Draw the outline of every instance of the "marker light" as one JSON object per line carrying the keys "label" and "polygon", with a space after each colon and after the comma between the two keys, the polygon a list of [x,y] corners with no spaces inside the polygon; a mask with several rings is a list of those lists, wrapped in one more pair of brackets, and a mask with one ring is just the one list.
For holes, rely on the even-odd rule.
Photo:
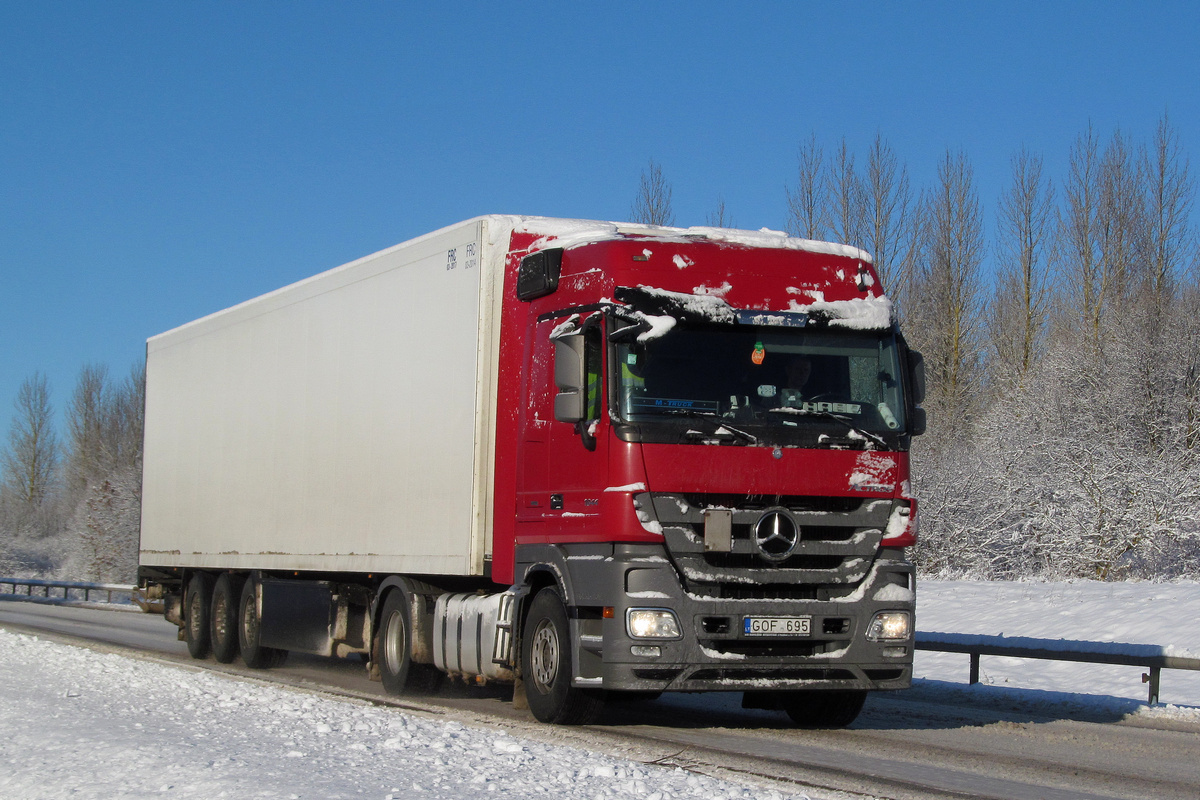
{"label": "marker light", "polygon": [[907,504],[897,504],[890,517],[885,534],[880,543],[884,547],[908,547],[917,544],[918,529],[917,504],[915,499],[907,498]]}
{"label": "marker light", "polygon": [[632,638],[643,638],[676,639],[682,637],[681,629],[677,618],[674,612],[668,609],[628,609],[627,614],[627,633]]}
{"label": "marker light", "polygon": [[907,640],[911,635],[911,617],[907,611],[885,611],[876,614],[868,627],[866,635],[867,639],[872,641],[891,640]]}

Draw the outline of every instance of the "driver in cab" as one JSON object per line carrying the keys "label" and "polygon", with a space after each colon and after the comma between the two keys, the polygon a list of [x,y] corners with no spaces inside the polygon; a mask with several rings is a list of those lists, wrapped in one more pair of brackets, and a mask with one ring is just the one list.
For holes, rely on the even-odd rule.
{"label": "driver in cab", "polygon": [[802,407],[808,395],[804,390],[812,374],[812,363],[809,357],[801,355],[796,355],[791,357],[785,365],[786,385],[781,389],[780,407],[793,408]]}

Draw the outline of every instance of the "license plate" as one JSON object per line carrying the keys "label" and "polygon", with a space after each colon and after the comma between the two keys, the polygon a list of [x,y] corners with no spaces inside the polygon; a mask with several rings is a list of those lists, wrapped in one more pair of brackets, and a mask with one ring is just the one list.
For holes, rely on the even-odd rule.
{"label": "license plate", "polygon": [[802,617],[744,617],[744,636],[808,636],[811,632],[811,617],[806,616]]}

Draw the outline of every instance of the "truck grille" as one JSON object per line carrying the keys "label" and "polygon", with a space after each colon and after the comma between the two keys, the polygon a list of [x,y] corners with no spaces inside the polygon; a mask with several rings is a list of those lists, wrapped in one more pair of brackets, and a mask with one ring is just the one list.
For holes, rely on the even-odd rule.
{"label": "truck grille", "polygon": [[[645,493],[634,498],[644,510],[649,505],[662,528],[669,552],[683,577],[689,592],[705,596],[745,599],[821,599],[821,586],[835,589],[859,583],[871,567],[892,510],[893,500],[844,497],[777,496],[706,494]],[[767,557],[755,542],[755,527],[766,514],[781,514],[794,528],[795,545],[786,553]],[[717,509],[730,512],[729,542],[719,549],[705,549],[705,513]]]}

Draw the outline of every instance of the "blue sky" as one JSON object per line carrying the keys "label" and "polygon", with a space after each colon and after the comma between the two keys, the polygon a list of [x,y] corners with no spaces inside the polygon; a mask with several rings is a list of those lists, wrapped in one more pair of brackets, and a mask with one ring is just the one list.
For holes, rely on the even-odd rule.
{"label": "blue sky", "polygon": [[17,386],[36,370],[49,375],[57,408],[65,406],[81,365],[101,362],[121,376],[141,357],[146,337],[430,230],[486,212],[625,220],[647,159],[658,161],[672,187],[677,224],[703,224],[721,197],[738,227],[782,229],[799,143],[813,133],[829,148],[843,137],[861,155],[879,132],[906,163],[915,187],[929,183],[947,147],[968,153],[990,226],[1012,154],[1023,145],[1044,156],[1050,176],[1061,178],[1071,143],[1091,122],[1104,140],[1118,127],[1137,141],[1147,140],[1165,110],[1188,153],[1200,152],[1200,3],[1079,2],[956,3],[684,3],[58,2],[0,3],[0,445],[5,441]]}

